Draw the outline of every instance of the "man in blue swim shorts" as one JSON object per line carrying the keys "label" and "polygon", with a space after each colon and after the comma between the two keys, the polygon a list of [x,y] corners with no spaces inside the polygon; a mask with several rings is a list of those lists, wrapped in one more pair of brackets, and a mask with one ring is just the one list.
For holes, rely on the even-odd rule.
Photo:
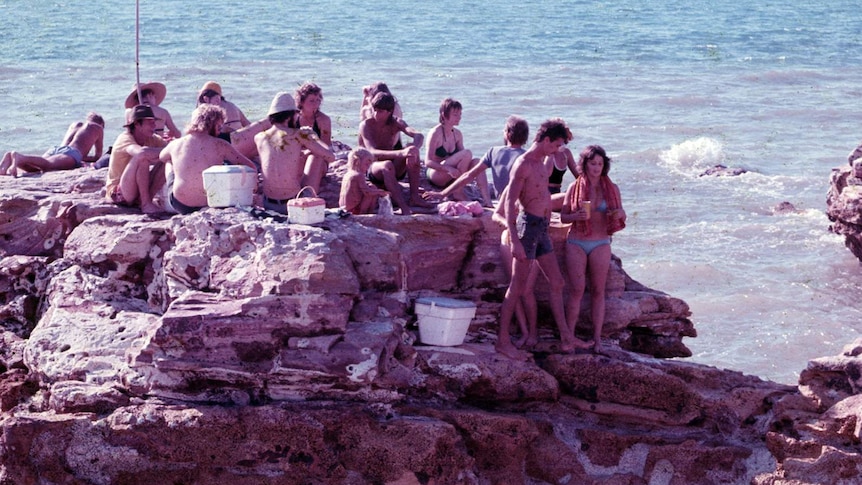
{"label": "man in blue swim shorts", "polygon": [[[49,150],[41,156],[26,155],[13,151],[7,152],[0,162],[0,175],[7,175],[18,176],[18,171],[29,172],[41,172],[81,168],[83,161],[94,162],[102,156],[104,129],[105,124],[102,117],[96,113],[92,112],[87,115],[86,120],[72,123],[69,127],[61,145]],[[89,152],[95,146],[95,152],[93,156],[89,156]]]}
{"label": "man in blue swim shorts", "polygon": [[549,170],[544,163],[545,157],[554,153],[569,140],[569,133],[562,120],[549,120],[541,125],[530,148],[516,160],[512,168],[507,195],[501,204],[506,204],[505,212],[509,234],[517,234],[518,238],[511,238],[513,261],[512,276],[502,306],[496,351],[515,360],[526,360],[530,355],[514,346],[510,338],[509,329],[516,304],[526,289],[526,283],[533,260],[538,262],[549,283],[549,297],[551,310],[561,337],[563,352],[570,352],[577,348],[587,348],[587,343],[576,338],[568,328],[565,316],[563,297],[565,282],[559,267],[548,232],[551,209],[551,195],[547,188]]}

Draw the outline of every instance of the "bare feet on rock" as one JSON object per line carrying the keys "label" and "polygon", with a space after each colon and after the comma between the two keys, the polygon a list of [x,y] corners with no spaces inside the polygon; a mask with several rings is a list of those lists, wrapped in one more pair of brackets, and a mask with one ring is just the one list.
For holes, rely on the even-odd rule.
{"label": "bare feet on rock", "polygon": [[499,343],[495,346],[495,350],[502,355],[512,360],[520,362],[525,362],[530,359],[531,355],[527,352],[520,350],[510,343],[506,344],[499,344]]}
{"label": "bare feet on rock", "polygon": [[163,212],[163,208],[162,210],[158,205],[151,203],[146,204],[142,205],[141,209],[143,213],[148,214],[154,214],[158,213]]}
{"label": "bare feet on rock", "polygon": [[575,337],[571,337],[568,339],[563,340],[561,347],[562,352],[567,353],[571,353],[578,349],[586,349],[592,346],[591,344]]}

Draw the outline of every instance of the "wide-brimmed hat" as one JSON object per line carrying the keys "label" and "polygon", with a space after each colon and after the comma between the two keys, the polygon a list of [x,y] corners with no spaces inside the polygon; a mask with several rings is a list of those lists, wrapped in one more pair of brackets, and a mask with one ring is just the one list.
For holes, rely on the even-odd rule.
{"label": "wide-brimmed hat", "polygon": [[221,96],[222,96],[222,89],[219,83],[218,83],[214,81],[207,81],[200,90],[199,93],[201,93],[207,90],[212,90],[216,92]]}
{"label": "wide-brimmed hat", "polygon": [[292,93],[284,92],[278,92],[272,102],[267,116],[286,111],[296,110],[294,98]]}
{"label": "wide-brimmed hat", "polygon": [[[166,97],[166,88],[164,84],[156,82],[140,83],[140,91],[148,90],[152,90],[156,99],[156,104],[160,104]],[[130,93],[125,100],[125,108],[130,109],[134,107],[142,100],[137,100],[138,86],[136,83],[132,88]]]}
{"label": "wide-brimmed hat", "polygon": [[133,108],[126,111],[126,124],[123,126],[127,127],[133,124],[137,121],[145,119],[157,119],[151,107],[147,105],[138,105]]}

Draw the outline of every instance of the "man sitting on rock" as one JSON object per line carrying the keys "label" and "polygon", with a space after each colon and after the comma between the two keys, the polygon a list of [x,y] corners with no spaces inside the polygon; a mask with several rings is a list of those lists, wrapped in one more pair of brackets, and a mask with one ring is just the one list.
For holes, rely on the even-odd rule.
{"label": "man sitting on rock", "polygon": [[162,211],[153,201],[153,197],[165,184],[165,174],[163,165],[159,160],[159,153],[167,143],[162,137],[155,135],[155,116],[151,107],[146,105],[137,105],[127,113],[126,131],[118,136],[112,147],[106,183],[106,198],[115,204],[127,206],[139,206],[144,213],[154,213]]}
{"label": "man sitting on rock", "polygon": [[211,104],[201,104],[196,108],[186,129],[187,135],[170,142],[160,153],[160,161],[164,163],[171,169],[169,200],[170,208],[181,214],[189,214],[207,206],[207,196],[203,181],[203,171],[213,166],[221,165],[223,161],[250,166],[257,174],[257,169],[253,162],[241,154],[228,142],[218,137],[226,118],[225,109]]}
{"label": "man sitting on rock", "polygon": [[255,142],[260,156],[262,177],[263,205],[265,209],[275,211],[283,214],[287,213],[286,202],[296,197],[305,185],[304,172],[306,158],[303,154],[303,148],[323,159],[328,164],[335,160],[335,155],[319,138],[311,127],[300,127],[296,121],[296,108],[293,94],[281,91],[274,97],[268,114],[272,127],[255,135]]}

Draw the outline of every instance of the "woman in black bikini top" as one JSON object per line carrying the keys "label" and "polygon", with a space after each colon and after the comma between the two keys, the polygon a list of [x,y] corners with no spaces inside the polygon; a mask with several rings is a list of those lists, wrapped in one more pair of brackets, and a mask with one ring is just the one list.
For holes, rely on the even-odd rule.
{"label": "woman in black bikini top", "polygon": [[300,126],[310,126],[326,145],[332,146],[331,118],[319,109],[323,99],[322,90],[319,86],[313,83],[308,82],[300,86],[295,93],[295,99],[297,107],[297,115]]}
{"label": "woman in black bikini top", "polygon": [[[448,186],[460,176],[468,172],[481,161],[473,157],[472,152],[463,147],[463,134],[455,127],[460,123],[462,110],[461,103],[448,97],[442,101],[439,112],[439,124],[430,130],[426,147],[425,163],[427,170],[427,176],[431,183],[442,188]],[[477,183],[484,197],[487,193],[487,178],[482,170],[482,174],[476,177]],[[456,200],[467,200],[462,188],[451,195]]]}

